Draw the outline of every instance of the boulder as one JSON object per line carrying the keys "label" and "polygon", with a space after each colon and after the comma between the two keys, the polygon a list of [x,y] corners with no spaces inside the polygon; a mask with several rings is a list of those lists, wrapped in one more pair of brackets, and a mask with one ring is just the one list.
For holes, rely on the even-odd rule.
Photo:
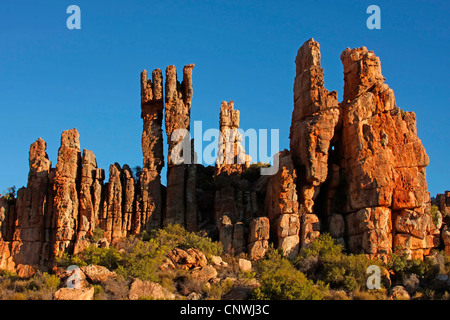
{"label": "boulder", "polygon": [[54,293],[54,299],[57,300],[93,300],[94,298],[94,287],[90,286],[91,287],[81,289],[77,289],[61,288]]}
{"label": "boulder", "polygon": [[251,261],[246,259],[240,258],[238,262],[239,264],[239,270],[242,272],[251,272],[252,270],[252,263]]}
{"label": "boulder", "polygon": [[84,266],[80,268],[81,270],[86,276],[89,281],[93,283],[104,283],[110,279],[117,277],[117,274],[114,272],[109,270],[105,267],[97,265],[87,265],[89,266]]}
{"label": "boulder", "polygon": [[174,295],[157,283],[147,281],[143,281],[139,279],[135,279],[132,283],[127,297],[131,300],[136,300],[144,298],[144,299],[163,300],[170,300],[174,299]]}

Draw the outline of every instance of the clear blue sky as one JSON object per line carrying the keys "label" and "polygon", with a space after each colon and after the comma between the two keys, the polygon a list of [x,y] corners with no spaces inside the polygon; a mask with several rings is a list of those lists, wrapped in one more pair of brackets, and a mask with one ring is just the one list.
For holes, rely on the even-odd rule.
{"label": "clear blue sky", "polygon": [[[174,1],[164,1],[20,0],[1,0],[0,5],[0,137],[0,192],[12,185],[19,187],[27,183],[29,145],[41,136],[46,142],[50,159],[55,166],[62,131],[76,127],[80,133],[81,146],[95,153],[99,166],[107,170],[111,163],[142,165],[139,77],[142,70],[164,69],[168,65],[176,65],[180,75],[184,64],[196,63],[193,73],[194,92],[191,120],[203,120],[203,128],[218,128],[220,101],[234,100],[236,108],[241,111],[241,128],[280,129],[280,149],[287,148],[293,101],[294,60],[298,49],[310,37],[320,42],[326,89],[337,90],[340,101],[343,93],[343,73],[340,55],[344,48],[366,46],[381,58],[383,74],[396,96],[398,107],[417,113],[418,133],[431,159],[427,172],[428,186],[432,196],[450,188],[449,89],[449,27],[450,5],[448,1],[245,1]],[[81,9],[81,30],[67,30],[66,25],[66,7],[76,3]],[[367,7],[376,3],[381,9],[381,30],[370,30],[366,27]]]}

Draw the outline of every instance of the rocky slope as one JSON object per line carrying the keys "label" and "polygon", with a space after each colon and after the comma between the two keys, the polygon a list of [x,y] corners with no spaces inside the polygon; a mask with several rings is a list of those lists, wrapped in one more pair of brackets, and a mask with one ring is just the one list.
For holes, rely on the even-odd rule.
{"label": "rocky slope", "polygon": [[[141,75],[141,116],[143,120],[142,147],[143,157],[142,172],[135,175],[128,165],[112,164],[109,169],[109,181],[105,182],[105,171],[97,166],[94,152],[81,149],[78,130],[72,129],[63,132],[56,166],[52,167],[46,152],[46,143],[40,138],[31,145],[29,155],[30,172],[27,186],[18,190],[16,199],[0,198],[0,269],[14,270],[23,276],[31,275],[36,269],[49,270],[64,253],[78,253],[89,245],[95,232],[100,230],[105,245],[113,244],[130,235],[176,223],[184,226],[190,231],[206,230],[211,237],[222,242],[225,252],[236,255],[245,251],[253,261],[262,258],[271,242],[283,249],[286,256],[293,257],[322,233],[328,232],[350,252],[366,254],[372,258],[387,260],[391,252],[405,252],[412,258],[424,259],[435,248],[443,248],[450,253],[449,219],[443,221],[441,212],[448,214],[450,205],[448,192],[435,198],[442,219],[435,219],[431,211],[431,200],[427,189],[425,168],[430,161],[417,134],[415,113],[397,108],[393,91],[384,81],[379,58],[365,47],[344,50],[341,57],[344,69],[344,87],[343,102],[338,102],[337,92],[325,89],[324,72],[320,64],[320,45],[312,39],[305,42],[298,51],[295,61],[294,102],[290,132],[290,149],[279,153],[280,170],[272,176],[260,176],[241,146],[242,137],[238,134],[239,113],[232,102],[222,102],[219,115],[222,138],[216,168],[210,168],[187,161],[188,157],[172,158],[172,151],[180,141],[192,145],[185,134],[190,127],[190,112],[193,93],[193,64],[184,66],[182,83],[177,80],[175,66],[166,67],[165,86],[161,69],[155,69],[150,80],[145,69]],[[167,188],[161,185],[161,171],[164,164],[162,126],[164,118],[169,147]]]}

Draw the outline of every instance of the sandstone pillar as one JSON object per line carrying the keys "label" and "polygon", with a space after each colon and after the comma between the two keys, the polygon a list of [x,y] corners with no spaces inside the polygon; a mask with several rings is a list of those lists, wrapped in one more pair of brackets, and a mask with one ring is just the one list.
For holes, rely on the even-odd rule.
{"label": "sandstone pillar", "polygon": [[164,106],[163,93],[162,74],[160,69],[155,69],[152,73],[152,79],[147,79],[147,72],[144,70],[141,74],[141,117],[143,121],[142,146],[143,158],[143,168],[140,180],[142,203],[141,208],[137,208],[140,214],[136,219],[134,232],[138,233],[143,230],[147,230],[161,227],[163,210],[162,206],[161,185],[160,173],[164,165],[163,147],[162,126],[163,112]]}

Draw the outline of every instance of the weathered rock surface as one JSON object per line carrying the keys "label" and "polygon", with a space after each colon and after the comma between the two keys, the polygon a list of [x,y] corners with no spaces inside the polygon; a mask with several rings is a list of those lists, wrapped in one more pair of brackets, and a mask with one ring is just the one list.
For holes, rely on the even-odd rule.
{"label": "weathered rock surface", "polygon": [[[375,217],[365,219],[375,223],[375,227],[369,222],[362,232],[367,240],[360,251],[375,257],[384,258],[398,245],[411,256],[422,259],[435,246],[434,239],[437,233],[430,217],[430,197],[426,186],[425,168],[430,161],[417,135],[415,114],[411,112],[404,112],[397,107],[393,91],[384,82],[379,58],[364,47],[356,49],[347,49],[342,53],[341,58],[344,68],[344,100],[341,105],[342,113],[342,130],[339,148],[342,174],[346,177],[346,188],[349,196],[346,205],[347,212],[364,210],[373,212]],[[357,235],[351,236],[348,243],[357,242]],[[391,241],[393,231],[394,237]]]}
{"label": "weathered rock surface", "polygon": [[143,158],[143,166],[140,181],[142,200],[142,210],[135,221],[134,232],[138,233],[142,230],[147,230],[150,228],[161,227],[162,221],[163,204],[161,190],[161,181],[160,174],[164,164],[162,126],[163,112],[164,108],[163,91],[163,77],[160,69],[155,69],[152,73],[152,79],[147,79],[147,73],[145,69],[141,74],[141,117],[143,121],[142,146]]}
{"label": "weathered rock surface", "polygon": [[[289,151],[285,150],[279,153],[279,169],[277,173],[273,175],[267,185],[266,198],[266,206],[268,217],[270,220],[272,237],[277,241],[278,247],[282,248],[286,256],[292,257],[299,253],[300,239],[301,218],[299,215],[299,205],[297,195],[296,182],[297,176]],[[310,232],[306,230],[302,239],[305,241],[311,237]],[[309,224],[309,220],[304,220],[304,223]]]}
{"label": "weathered rock surface", "polygon": [[450,191],[446,191],[442,194],[437,194],[436,199],[435,197],[434,203],[438,208],[442,215],[449,216],[450,216]]}
{"label": "weathered rock surface", "polygon": [[83,273],[86,277],[91,283],[104,283],[110,279],[114,278],[118,275],[114,272],[109,270],[105,267],[97,265],[87,265],[89,266],[84,266],[80,268]]}
{"label": "weathered rock surface", "polygon": [[392,300],[409,300],[410,298],[410,296],[406,289],[402,286],[398,285],[394,287],[393,287],[390,292],[389,295],[389,299]]}
{"label": "weathered rock surface", "polygon": [[88,287],[90,288],[77,289],[61,288],[54,293],[54,299],[57,300],[93,300],[94,298],[94,287]]}
{"label": "weathered rock surface", "polygon": [[253,219],[250,223],[249,228],[248,249],[248,253],[251,260],[258,260],[263,258],[269,247],[270,229],[270,223],[269,218],[265,217],[259,217]]}
{"label": "weathered rock surface", "polygon": [[76,128],[62,132],[61,145],[58,152],[58,160],[53,179],[53,191],[54,195],[53,204],[54,223],[55,231],[53,249],[53,257],[61,257],[64,252],[73,250],[74,241],[76,240],[76,234],[78,226],[79,204],[79,198],[77,190],[77,186],[80,182],[80,173],[81,154],[80,149],[79,134]]}
{"label": "weathered rock surface", "polygon": [[313,206],[321,185],[325,182],[328,172],[328,159],[331,141],[335,133],[335,128],[339,120],[339,107],[336,90],[330,93],[324,86],[324,72],[320,65],[320,45],[312,39],[304,43],[299,50],[295,61],[296,65],[296,75],[294,83],[294,110],[292,114],[292,121],[290,131],[290,145],[292,160],[297,171],[299,200],[302,205],[302,214],[313,214]]}
{"label": "weathered rock surface", "polygon": [[97,168],[97,163],[93,152],[85,149],[83,150],[80,189],[79,200],[80,221],[74,250],[74,254],[80,252],[90,244],[89,237],[92,237],[95,229],[99,222],[99,218],[101,201],[101,193],[104,177],[104,173],[102,169]]}
{"label": "weathered rock surface", "polygon": [[397,244],[412,257],[421,258],[430,253],[431,248],[439,246],[439,230],[432,222],[430,211],[430,199],[426,184],[425,168],[430,161],[417,135],[415,114],[411,112],[404,112],[396,106],[394,93],[384,81],[379,58],[365,48],[347,49],[340,56],[344,67],[344,97],[342,103],[337,104],[337,94],[326,90],[323,85],[323,70],[320,66],[320,45],[311,38],[299,49],[296,60],[296,76],[294,86],[294,107],[290,134],[292,159],[297,175],[297,192],[299,196],[301,223],[300,237],[302,246],[313,240],[324,230],[328,231],[352,252],[364,253],[377,258],[385,259]]}
{"label": "weathered rock surface", "polygon": [[183,69],[183,80],[181,84],[177,80],[177,72],[175,66],[168,66],[166,70],[165,95],[165,125],[168,142],[168,159],[167,182],[166,209],[163,221],[163,225],[175,224],[186,225],[186,215],[192,216],[196,211],[196,207],[190,207],[186,204],[194,205],[195,201],[195,179],[189,178],[189,164],[193,164],[191,149],[191,141],[189,137],[191,100],[193,95],[192,78],[192,70],[195,64],[188,64]]}
{"label": "weathered rock surface", "polygon": [[450,255],[450,229],[447,224],[442,229],[442,240],[444,244],[445,248],[445,252],[449,257]]}
{"label": "weathered rock surface", "polygon": [[185,250],[178,248],[174,248],[168,255],[168,261],[166,261],[163,268],[171,267],[183,270],[187,270],[198,267],[202,268],[207,265],[207,259],[203,252],[199,250],[194,248],[190,248]]}
{"label": "weathered rock surface", "polygon": [[239,270],[242,272],[251,272],[252,270],[252,263],[251,261],[246,259],[240,258],[238,262],[239,264]]}
{"label": "weathered rock surface", "polygon": [[48,206],[49,199],[47,194],[49,186],[49,174],[51,167],[51,163],[46,152],[46,143],[40,138],[30,146],[29,157],[29,164],[30,168],[27,187],[19,189],[17,193],[17,199],[13,207],[11,203],[4,206],[5,218],[9,220],[5,226],[5,240],[11,241],[9,245],[5,244],[4,247],[10,247],[10,252],[11,262],[14,261],[16,269],[25,277],[34,273],[32,267],[44,267],[47,262],[49,254],[49,230],[51,222],[50,218],[51,210]]}
{"label": "weathered rock surface", "polygon": [[157,283],[147,281],[143,281],[139,279],[135,279],[131,285],[130,290],[127,297],[131,300],[137,300],[141,298],[157,300],[174,299],[174,295]]}
{"label": "weathered rock surface", "polygon": [[[94,153],[88,150],[81,151],[78,131],[74,129],[63,132],[56,167],[52,168],[46,152],[46,143],[41,138],[31,145],[29,157],[30,169],[27,187],[18,190],[16,199],[0,197],[0,268],[18,272],[24,278],[39,269],[48,270],[63,253],[74,254],[93,244],[103,247],[117,244],[126,236],[173,224],[183,225],[190,231],[204,230],[212,237],[221,241],[225,253],[233,255],[248,253],[251,261],[264,257],[270,241],[284,250],[286,256],[293,257],[323,232],[328,232],[349,251],[385,260],[394,249],[405,252],[412,258],[424,259],[434,248],[445,249],[450,255],[450,192],[440,193],[432,203],[438,207],[437,212],[431,210],[431,200],[427,189],[425,168],[430,161],[417,134],[415,114],[398,109],[393,92],[385,82],[379,58],[365,47],[345,50],[340,57],[344,68],[344,86],[343,101],[338,104],[336,92],[325,89],[319,44],[311,38],[297,52],[294,86],[294,106],[290,130],[290,151],[279,152],[279,171],[271,176],[262,176],[249,165],[251,160],[242,147],[242,135],[238,132],[240,115],[233,102],[222,102],[219,120],[220,136],[217,162],[213,168],[193,163],[195,152],[189,135],[191,106],[193,90],[192,75],[193,64],[183,67],[183,82],[178,82],[176,67],[167,67],[164,89],[161,69],[154,69],[151,81],[144,70],[141,75],[141,117],[143,121],[142,146],[143,170],[115,163],[109,167],[109,179],[106,184],[104,170],[98,167]],[[175,249],[161,267],[195,270],[199,278],[207,278],[215,272],[207,264],[206,257],[192,249]],[[162,126],[164,116],[169,153],[167,159],[167,188],[161,185],[160,174],[164,164]]]}
{"label": "weathered rock surface", "polygon": [[217,270],[211,265],[208,265],[202,268],[194,269],[191,273],[191,278],[200,282],[207,282],[212,280],[216,278],[218,274]]}
{"label": "weathered rock surface", "polygon": [[241,143],[243,138],[241,133],[238,131],[240,119],[240,114],[239,110],[235,110],[233,101],[228,102],[223,101],[221,105],[219,121],[220,137],[219,136],[218,156],[216,162],[216,169],[215,176],[225,175],[228,176],[239,175],[249,166],[251,159],[249,155],[246,155],[245,151]]}

